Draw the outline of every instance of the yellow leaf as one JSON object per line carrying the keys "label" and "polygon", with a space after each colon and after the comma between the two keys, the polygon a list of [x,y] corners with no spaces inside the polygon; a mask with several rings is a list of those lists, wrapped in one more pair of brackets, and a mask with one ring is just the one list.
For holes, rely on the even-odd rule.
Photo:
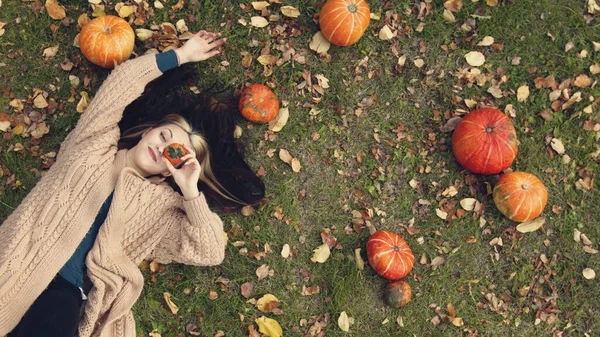
{"label": "yellow leaf", "polygon": [[255,10],[262,10],[271,5],[266,1],[254,1],[253,0],[252,5]]}
{"label": "yellow leaf", "polygon": [[288,107],[284,107],[279,110],[279,111],[277,115],[273,120],[268,123],[268,129],[274,132],[278,132],[282,130],[282,129],[286,124],[289,118],[289,109]]}
{"label": "yellow leaf", "polygon": [[340,315],[338,319],[338,325],[341,330],[348,333],[350,324],[349,319],[347,314],[344,310]]}
{"label": "yellow leaf", "polygon": [[270,303],[273,302],[279,303],[280,301],[274,295],[270,294],[267,294],[262,297],[256,302],[256,306],[260,311],[265,312],[270,312],[273,308],[273,304]]}
{"label": "yellow leaf", "polygon": [[582,273],[585,278],[589,280],[594,279],[596,276],[596,274],[594,270],[590,268],[585,268]]}
{"label": "yellow leaf", "polygon": [[447,9],[444,9],[443,16],[448,22],[452,23],[456,22],[456,19],[453,13]]}
{"label": "yellow leaf", "polygon": [[263,17],[259,16],[253,16],[251,19],[251,25],[255,27],[260,28],[264,27],[268,25],[268,21]]}
{"label": "yellow leaf", "polygon": [[283,332],[281,327],[277,321],[273,319],[265,317],[266,316],[262,316],[254,320],[259,327],[259,331],[264,334],[270,337],[279,337],[283,336]]}
{"label": "yellow leaf", "polygon": [[454,12],[459,12],[462,8],[463,4],[463,0],[448,0],[444,3],[444,7],[448,10]]}
{"label": "yellow leaf", "polygon": [[588,76],[584,74],[581,74],[576,77],[574,82],[573,84],[578,87],[586,87],[592,84],[592,79]]}
{"label": "yellow leaf", "polygon": [[326,39],[325,38],[321,32],[319,30],[313,37],[310,43],[309,44],[309,48],[314,51],[315,51],[320,54],[322,53],[326,53],[330,48],[330,42]]}
{"label": "yellow leaf", "polygon": [[66,12],[64,7],[59,4],[58,4],[57,0],[46,0],[45,5],[45,7],[47,11],[49,16],[53,19],[57,20],[61,20],[66,17]]}
{"label": "yellow leaf", "polygon": [[93,12],[92,11],[92,16],[95,17],[105,16],[106,14],[104,9],[104,5],[96,4],[92,4]]}
{"label": "yellow leaf", "polygon": [[162,295],[164,295],[164,298],[169,308],[173,314],[177,314],[177,313],[179,309],[171,300],[171,296],[173,296],[168,292],[166,292]]}
{"label": "yellow leaf", "polygon": [[491,7],[495,7],[498,3],[498,0],[486,0],[487,5]]}
{"label": "yellow leaf", "polygon": [[551,146],[557,153],[562,155],[563,154],[565,153],[565,149],[564,145],[561,140],[557,138],[553,138],[551,141]]}
{"label": "yellow leaf", "polygon": [[48,107],[48,104],[42,93],[40,91],[34,98],[34,99],[33,103],[36,108],[41,109]]}
{"label": "yellow leaf", "polygon": [[395,35],[394,33],[393,33],[388,25],[386,25],[380,30],[379,34],[379,38],[382,40],[389,40],[396,36]]}
{"label": "yellow leaf", "polygon": [[359,270],[364,270],[364,260],[362,259],[361,252],[361,248],[356,248],[354,251],[356,265]]}
{"label": "yellow leaf", "polygon": [[52,47],[45,48],[43,52],[43,56],[45,60],[48,60],[56,55],[58,51],[59,47],[59,45]]}
{"label": "yellow leaf", "polygon": [[477,201],[476,199],[472,198],[465,198],[459,201],[462,208],[468,211],[473,211],[474,208]]}
{"label": "yellow leaf", "polygon": [[285,243],[283,247],[281,252],[281,256],[285,259],[287,259],[290,255],[290,248],[289,244]]}
{"label": "yellow leaf", "polygon": [[436,215],[440,218],[444,220],[446,220],[448,216],[448,213],[438,208],[436,210]]}
{"label": "yellow leaf", "polygon": [[87,14],[88,13],[84,13],[80,15],[77,20],[77,25],[78,29],[80,29],[91,20],[89,18]]}
{"label": "yellow leaf", "polygon": [[301,170],[301,166],[300,162],[297,158],[293,158],[290,165],[291,165],[293,172],[295,172],[297,173]]}
{"label": "yellow leaf", "polygon": [[493,44],[494,42],[494,38],[491,36],[486,36],[476,45],[481,46],[489,46]]}
{"label": "yellow leaf", "polygon": [[293,158],[288,151],[284,149],[280,149],[279,154],[279,158],[284,162],[291,165],[292,160]]}
{"label": "yellow leaf", "polygon": [[328,259],[330,255],[330,251],[329,246],[325,243],[315,249],[312,257],[311,256],[311,261],[314,262],[323,263]]}
{"label": "yellow leaf", "polygon": [[31,137],[35,139],[41,138],[42,136],[46,134],[50,131],[48,127],[45,122],[40,122],[42,123],[37,124],[34,129],[33,128],[30,132]]}
{"label": "yellow leaf", "polygon": [[471,51],[465,55],[465,58],[468,64],[472,66],[480,66],[484,64],[485,60],[485,56],[480,52],[475,51]]}
{"label": "yellow leaf", "polygon": [[299,10],[292,6],[282,6],[280,10],[281,10],[282,14],[287,17],[295,18],[299,17],[301,13]]}
{"label": "yellow leaf", "polygon": [[275,65],[278,59],[277,57],[269,54],[265,55],[262,55],[257,58],[257,61],[263,65]]}
{"label": "yellow leaf", "polygon": [[529,88],[527,85],[523,85],[519,87],[517,91],[517,98],[519,102],[523,102],[526,101],[529,96],[530,92]]}
{"label": "yellow leaf", "polygon": [[80,92],[81,98],[78,104],[77,103],[76,111],[80,113],[84,112],[88,105],[90,100],[88,94],[85,92]]}
{"label": "yellow leaf", "polygon": [[[5,29],[3,27],[8,23],[4,22],[1,22],[0,20],[0,36],[1,36],[5,33]],[[0,3],[1,5],[1,1]]]}
{"label": "yellow leaf", "polygon": [[18,135],[22,134],[25,128],[23,124],[19,124],[13,128],[11,132],[12,132],[13,135]]}
{"label": "yellow leaf", "polygon": [[538,230],[545,222],[545,217],[541,216],[532,220],[519,224],[516,228],[518,232],[523,233],[532,232]]}
{"label": "yellow leaf", "polygon": [[123,18],[127,18],[128,17],[135,12],[136,8],[136,6],[130,6],[124,5],[119,8],[118,11],[119,16]]}

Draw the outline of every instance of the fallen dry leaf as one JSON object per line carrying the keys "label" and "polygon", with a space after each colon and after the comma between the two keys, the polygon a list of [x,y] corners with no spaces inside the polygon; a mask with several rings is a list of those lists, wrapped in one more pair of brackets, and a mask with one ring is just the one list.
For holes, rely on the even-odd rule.
{"label": "fallen dry leaf", "polygon": [[530,90],[528,86],[526,85],[521,85],[517,90],[517,98],[519,102],[523,102],[526,101],[530,94]]}
{"label": "fallen dry leaf", "polygon": [[495,7],[498,3],[499,0],[486,0],[486,4],[491,7]]}
{"label": "fallen dry leaf", "polygon": [[576,77],[574,82],[572,84],[578,87],[586,87],[592,84],[593,80],[588,76],[585,74],[581,74]]}
{"label": "fallen dry leaf", "polygon": [[473,198],[465,198],[459,201],[462,208],[468,211],[473,211],[477,202],[477,200]]}
{"label": "fallen dry leaf", "polygon": [[444,9],[443,14],[444,19],[449,22],[451,23],[455,23],[456,21],[456,19],[454,15],[450,10],[446,9]]}
{"label": "fallen dry leaf", "polygon": [[245,282],[245,283],[241,285],[241,293],[243,297],[248,298],[252,296],[253,292],[253,285],[249,282]]}
{"label": "fallen dry leaf", "polygon": [[290,248],[289,244],[284,244],[284,245],[281,252],[281,256],[285,259],[287,259],[290,255]]}
{"label": "fallen dry leaf", "polygon": [[8,23],[4,22],[1,22],[0,20],[0,36],[4,35],[5,31],[5,29],[3,27]]}
{"label": "fallen dry leaf", "polygon": [[463,0],[446,0],[443,7],[450,11],[455,12],[459,12],[462,8],[463,4]]}
{"label": "fallen dry leaf", "polygon": [[137,7],[132,5],[121,5],[117,10],[117,6],[115,6],[115,8],[118,12],[119,16],[122,18],[126,18],[133,14],[136,10]]}
{"label": "fallen dry leaf", "polygon": [[318,247],[314,250],[313,251],[313,256],[311,257],[311,261],[314,262],[322,263],[326,262],[330,255],[330,251],[329,246],[325,243]]}
{"label": "fallen dry leaf", "polygon": [[596,276],[596,274],[594,270],[590,268],[585,268],[582,273],[585,278],[589,280],[594,279]]}
{"label": "fallen dry leaf", "polygon": [[433,258],[430,265],[431,265],[432,269],[437,269],[437,267],[445,263],[445,258],[442,256],[438,256],[434,258]]}
{"label": "fallen dry leaf", "polygon": [[386,25],[380,30],[378,35],[381,40],[389,40],[396,36],[395,35],[394,33],[393,33],[388,25]]}
{"label": "fallen dry leaf", "polygon": [[269,268],[267,264],[264,264],[262,265],[256,269],[256,274],[258,278],[258,280],[261,280],[265,278],[269,275]]}
{"label": "fallen dry leaf", "polygon": [[565,148],[561,140],[557,138],[553,138],[551,141],[551,146],[557,153],[562,155],[563,154],[565,153]]}
{"label": "fallen dry leaf", "polygon": [[338,326],[342,331],[347,332],[349,331],[350,323],[349,318],[346,312],[344,310],[340,315],[338,319]]}
{"label": "fallen dry leaf", "polygon": [[45,7],[50,17],[55,20],[61,20],[65,18],[66,16],[66,11],[64,7],[57,2],[57,0],[46,0],[45,5]]}
{"label": "fallen dry leaf", "polygon": [[168,292],[166,292],[162,295],[164,295],[164,298],[169,308],[173,314],[177,314],[177,313],[179,309],[172,301],[171,298],[172,295]]}
{"label": "fallen dry leaf", "polygon": [[263,17],[259,16],[253,16],[251,19],[251,25],[258,28],[262,28],[267,26],[268,25],[268,21]]}
{"label": "fallen dry leaf", "polygon": [[256,10],[260,11],[264,9],[269,6],[270,6],[269,2],[265,1],[253,1],[252,3],[252,7]]}
{"label": "fallen dry leaf", "polygon": [[289,6],[282,6],[280,9],[283,15],[287,17],[296,18],[300,16],[302,14],[301,13],[297,8],[287,5]]}
{"label": "fallen dry leaf", "polygon": [[476,45],[481,46],[489,46],[493,44],[494,42],[494,38],[491,36],[486,36]]}
{"label": "fallen dry leaf", "polygon": [[280,302],[277,297],[271,294],[266,294],[256,301],[256,306],[260,311],[265,312],[270,312],[275,308],[279,307]]}
{"label": "fallen dry leaf", "polygon": [[324,38],[323,34],[319,31],[314,35],[309,44],[309,48],[314,51],[315,51],[320,54],[322,53],[326,53],[330,48],[331,44],[328,40]]}
{"label": "fallen dry leaf", "polygon": [[59,47],[59,45],[51,47],[49,47],[44,49],[43,54],[43,56],[45,60],[46,61],[53,57],[57,54]]}
{"label": "fallen dry leaf", "polygon": [[85,92],[80,92],[81,98],[79,102],[76,107],[76,111],[80,113],[84,112],[88,105],[90,101],[90,99],[87,93]]}
{"label": "fallen dry leaf", "polygon": [[448,216],[448,213],[438,208],[436,210],[436,215],[440,218],[444,220],[446,220]]}
{"label": "fallen dry leaf", "polygon": [[524,222],[520,224],[516,227],[517,231],[521,233],[526,233],[535,231],[542,227],[542,226],[545,222],[545,218],[543,215],[532,220]]}
{"label": "fallen dry leaf", "polygon": [[354,255],[357,268],[360,270],[364,270],[364,267],[365,263],[361,255],[361,248],[356,248],[354,251]]}
{"label": "fallen dry leaf", "polygon": [[259,331],[264,334],[270,337],[281,337],[283,334],[282,328],[276,320],[262,316],[254,320],[259,327]]}
{"label": "fallen dry leaf", "polygon": [[294,172],[298,173],[301,169],[302,165],[301,167],[300,161],[296,158],[292,158],[290,166],[291,165],[293,172]]}
{"label": "fallen dry leaf", "polygon": [[292,160],[293,158],[288,151],[284,149],[280,149],[279,154],[279,158],[284,162],[291,165]]}
{"label": "fallen dry leaf", "polygon": [[481,52],[475,51],[471,51],[465,55],[465,58],[468,64],[475,67],[483,65],[485,62],[485,57]]}

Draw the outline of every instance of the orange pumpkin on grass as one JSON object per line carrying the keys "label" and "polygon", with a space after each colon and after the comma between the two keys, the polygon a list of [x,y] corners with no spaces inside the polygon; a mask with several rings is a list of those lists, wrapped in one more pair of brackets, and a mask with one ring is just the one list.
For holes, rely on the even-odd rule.
{"label": "orange pumpkin on grass", "polygon": [[243,117],[252,122],[263,124],[267,123],[276,117],[279,111],[279,101],[275,94],[267,87],[262,84],[252,84],[244,89],[241,94],[238,107]]}
{"label": "orange pumpkin on grass", "polygon": [[119,17],[110,15],[105,15],[92,20],[83,26],[80,32],[78,40],[80,49],[84,56],[91,62],[105,68],[113,68],[115,64],[119,64],[130,58],[134,48],[135,34],[128,22]]}
{"label": "orange pumpkin on grass", "polygon": [[396,281],[387,285],[384,291],[384,299],[387,304],[395,308],[401,307],[409,303],[411,299],[412,290],[410,286],[407,282],[401,281]]}
{"label": "orange pumpkin on grass", "polygon": [[177,168],[182,162],[182,157],[188,154],[188,152],[182,144],[178,143],[172,143],[163,150],[163,155],[173,166]]}
{"label": "orange pumpkin on grass", "polygon": [[368,27],[370,20],[370,10],[368,4],[363,0],[328,0],[322,8],[319,17],[319,23],[321,32],[326,39],[334,45],[343,46],[349,46],[357,42],[362,36]]}
{"label": "orange pumpkin on grass", "polygon": [[498,173],[510,167],[516,157],[518,152],[516,131],[510,119],[504,113],[499,110],[491,108],[483,108],[471,112],[464,117],[457,125],[452,136],[452,149],[458,163],[470,172],[489,175]]}
{"label": "orange pumpkin on grass", "polygon": [[517,222],[523,222],[531,220],[535,218],[541,214],[547,202],[548,196],[545,185],[535,176],[526,172],[511,172],[501,176],[495,185],[493,191],[493,199],[496,206],[501,213],[510,219]]}
{"label": "orange pumpkin on grass", "polygon": [[404,277],[412,270],[414,263],[414,256],[408,244],[403,240],[401,236],[390,231],[377,231],[369,237],[366,248],[367,252],[368,260],[373,269],[381,276],[387,279],[394,280],[400,279]]}

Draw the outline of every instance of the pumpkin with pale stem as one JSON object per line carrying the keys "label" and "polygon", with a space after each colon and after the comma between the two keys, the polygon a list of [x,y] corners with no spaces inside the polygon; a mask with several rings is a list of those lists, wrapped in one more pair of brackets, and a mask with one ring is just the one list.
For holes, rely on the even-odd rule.
{"label": "pumpkin with pale stem", "polygon": [[471,112],[464,117],[458,124],[455,129],[452,138],[452,149],[458,163],[466,169],[474,173],[485,174],[489,175],[498,173],[510,167],[516,157],[518,152],[516,131],[510,119],[502,112],[496,109],[490,108],[483,108]]}
{"label": "pumpkin with pale stem", "polygon": [[394,280],[400,279],[404,277],[412,270],[414,262],[414,256],[407,243],[403,240],[401,236],[389,231],[377,231],[369,237],[366,248],[368,260],[373,269],[381,276],[387,279]]}
{"label": "pumpkin with pale stem", "polygon": [[243,117],[252,122],[263,124],[267,123],[277,116],[279,109],[279,101],[275,94],[267,87],[262,84],[252,84],[244,89],[241,94],[238,107]]}
{"label": "pumpkin with pale stem", "polygon": [[397,308],[404,306],[410,302],[412,291],[410,286],[407,282],[401,281],[396,281],[387,285],[384,291],[384,299],[388,305]]}
{"label": "pumpkin with pale stem", "polygon": [[129,24],[123,19],[119,17],[110,15],[105,15],[92,20],[83,26],[80,32],[78,40],[80,49],[84,56],[91,62],[105,68],[113,68],[115,64],[119,64],[129,59],[134,49],[135,33]]}
{"label": "pumpkin with pale stem", "polygon": [[173,143],[163,149],[163,155],[174,167],[178,168],[182,162],[182,157],[188,154],[188,152],[185,148],[183,144],[177,143]]}
{"label": "pumpkin with pale stem", "polygon": [[501,213],[510,219],[517,222],[523,222],[531,220],[535,218],[541,214],[547,202],[548,196],[545,185],[535,176],[526,172],[511,172],[501,176],[495,185],[493,191],[493,199],[496,206]]}
{"label": "pumpkin with pale stem", "polygon": [[370,10],[368,4],[363,0],[328,0],[322,8],[319,17],[319,23],[321,32],[326,39],[335,45],[342,46],[349,46],[357,42],[365,32],[370,22]]}

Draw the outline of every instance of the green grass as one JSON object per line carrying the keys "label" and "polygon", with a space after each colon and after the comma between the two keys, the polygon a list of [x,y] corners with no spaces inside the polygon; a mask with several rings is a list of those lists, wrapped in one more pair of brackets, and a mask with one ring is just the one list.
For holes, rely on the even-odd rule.
{"label": "green grass", "polygon": [[[589,267],[600,273],[600,257],[583,252],[583,245],[572,239],[576,229],[587,235],[597,250],[600,240],[597,176],[599,159],[589,156],[600,148],[598,132],[583,130],[584,121],[600,122],[598,108],[589,115],[581,111],[600,94],[597,86],[570,89],[582,92],[582,100],[566,111],[552,112],[553,120],[542,119],[540,112],[550,108],[549,89],[535,89],[534,79],[554,75],[558,84],[583,72],[591,76],[589,66],[600,61],[591,41],[600,41],[598,17],[585,23],[585,0],[502,1],[496,8],[466,0],[454,24],[443,19],[443,1],[433,1],[431,14],[418,21],[414,1],[370,2],[372,12],[381,13],[358,43],[348,48],[331,46],[331,61],[323,62],[307,45],[318,28],[313,16],[320,11],[316,1],[287,1],[303,13],[298,19],[282,19],[269,27],[285,23],[301,32],[298,37],[285,37],[237,23],[260,13],[241,10],[240,3],[200,1],[172,15],[166,10],[176,3],[171,0],[148,21],[154,23],[185,18],[190,30],[206,29],[220,31],[229,38],[224,54],[203,64],[199,88],[217,81],[235,88],[246,82],[271,83],[279,98],[289,102],[290,120],[274,139],[265,138],[266,126],[241,123],[248,161],[253,168],[265,167],[268,202],[249,217],[234,214],[222,215],[230,242],[243,241],[248,252],[263,252],[267,243],[272,251],[258,261],[230,243],[224,263],[211,269],[169,264],[159,273],[144,272],[148,283],[134,308],[139,336],[147,336],[154,328],[164,336],[185,336],[188,323],[205,337],[222,330],[226,336],[248,336],[248,327],[261,315],[277,319],[287,336],[310,336],[319,321],[326,336],[559,336],[597,335],[600,328],[599,280],[584,280],[582,270]],[[79,98],[69,103],[69,75],[91,78],[90,86],[75,89],[93,94],[109,72],[90,65],[71,44],[77,32],[74,22],[67,27],[50,19],[46,13],[33,14],[29,2],[3,2],[0,14],[6,32],[0,39],[0,80],[6,85],[0,95],[0,111],[23,119],[8,103],[14,98],[27,99],[40,87],[62,105],[52,114],[44,114],[51,131],[41,141],[39,153],[54,152],[78,118],[75,108]],[[523,234],[497,211],[487,190],[499,177],[476,175],[472,186],[467,186],[468,173],[457,164],[450,150],[450,134],[439,130],[456,109],[471,110],[453,96],[475,99],[481,106],[515,107],[517,118],[512,118],[519,138],[519,154],[512,168],[533,173],[546,184],[549,194],[544,230]],[[365,248],[369,230],[344,232],[352,222],[352,210],[379,208],[383,212],[369,221],[378,229],[394,230],[406,238],[417,261],[407,280],[414,291],[411,303],[400,309],[389,308],[382,300],[386,282],[368,266],[358,271],[354,259],[354,248]],[[30,154],[31,138],[0,138],[0,164],[5,174],[0,180],[0,221],[6,218],[39,178],[42,161]],[[506,76],[501,88],[508,96],[496,99],[486,91],[490,85],[468,85],[455,75],[467,66],[463,55],[475,49],[487,57],[481,71],[496,80]],[[281,39],[284,44],[306,54],[307,64],[289,62],[273,68],[273,74],[266,78],[256,59],[268,42],[273,55],[283,55],[276,47]],[[434,209],[471,196],[483,204],[484,227],[471,213],[447,222],[437,217]],[[296,90],[305,70],[328,77],[330,86],[318,104]],[[239,293],[242,283],[252,282],[256,299],[269,292],[280,299],[283,315],[261,312]],[[341,245],[324,264],[310,263],[313,250],[321,244],[320,232],[328,227]],[[401,28],[410,28],[393,41],[382,41],[376,36],[385,22],[386,13],[399,14]],[[445,315],[450,302],[465,323],[460,328],[445,320],[435,326],[431,320],[438,314]],[[297,174],[277,157],[281,147],[299,159],[303,169]],[[572,162],[566,164],[546,143],[553,137],[561,139]],[[584,169],[594,174],[595,184],[590,192],[574,188]],[[64,1],[69,18],[75,19],[89,7],[77,1]],[[337,320],[343,310],[355,321],[347,334],[338,328]],[[503,45],[502,51],[476,45],[487,34]],[[255,270],[264,263],[274,270],[274,276],[258,281]],[[181,310],[175,315],[170,312],[162,296],[167,290]],[[517,102],[516,89],[527,84],[532,92],[526,102]],[[47,62],[42,59],[42,49],[59,44],[58,54]],[[407,57],[406,65],[399,68],[390,44]],[[453,184],[459,194],[446,200],[440,193]],[[65,57],[78,65],[68,72],[58,67]],[[302,297],[302,287],[320,286],[320,293]],[[374,100],[358,117],[354,112],[368,96]],[[279,255],[284,244],[289,244],[294,254],[287,260]],[[242,51],[254,57],[251,67],[242,68]],[[436,256],[443,256],[446,262],[434,269],[429,265]],[[7,152],[16,142],[25,146],[25,153]],[[412,235],[405,230],[412,218],[419,232]],[[472,31],[460,29],[466,20],[476,20]],[[421,183],[415,191],[407,183],[413,178]],[[281,221],[272,215],[280,207],[285,216]],[[421,69],[412,64],[417,57],[426,61]],[[136,41],[136,53],[145,53],[143,43]],[[51,22],[60,26],[55,35],[48,29]],[[487,298],[494,296],[500,304],[493,308]],[[503,246],[489,244],[494,238],[502,238]],[[15,188],[10,173],[23,183]],[[219,295],[214,301],[209,298],[211,288]],[[571,41],[575,47],[565,53],[565,45]],[[557,320],[549,323],[546,314],[554,314]],[[584,49],[589,53],[585,59],[577,56]],[[563,207],[559,214],[553,213],[553,206]],[[266,156],[269,149],[276,149],[273,157]],[[520,57],[519,65],[511,64],[514,57]],[[425,25],[421,32],[415,31],[420,22]],[[397,137],[399,125],[405,137]],[[321,112],[311,117],[311,108]],[[279,4],[269,6],[278,13]],[[396,324],[401,315],[404,327]],[[228,284],[217,283],[220,276]]]}

